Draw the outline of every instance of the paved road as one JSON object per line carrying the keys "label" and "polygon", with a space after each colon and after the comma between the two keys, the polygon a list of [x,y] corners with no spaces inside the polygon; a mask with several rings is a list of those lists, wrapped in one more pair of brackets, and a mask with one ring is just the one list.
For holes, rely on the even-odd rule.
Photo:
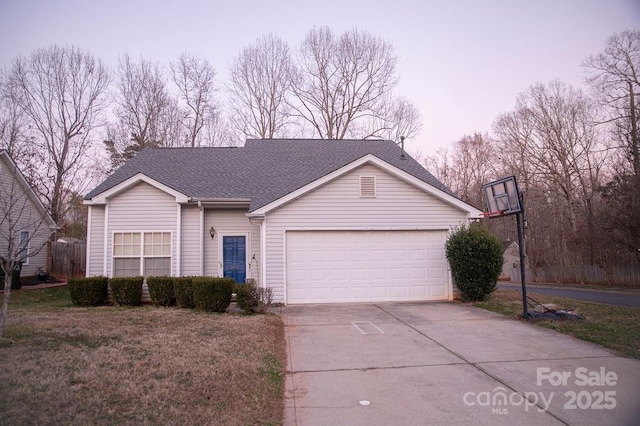
{"label": "paved road", "polygon": [[[636,291],[623,291],[590,289],[580,289],[572,287],[566,287],[542,285],[527,284],[527,292],[563,297],[600,303],[629,307],[633,307],[640,308],[640,292]],[[521,285],[518,283],[498,283],[498,288],[512,290],[521,290]]]}

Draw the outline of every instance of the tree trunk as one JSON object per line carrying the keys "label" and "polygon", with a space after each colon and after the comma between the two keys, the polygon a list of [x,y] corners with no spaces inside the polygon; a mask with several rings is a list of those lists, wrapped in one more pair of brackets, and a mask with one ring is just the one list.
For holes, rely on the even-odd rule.
{"label": "tree trunk", "polygon": [[5,270],[4,289],[4,295],[3,299],[2,308],[0,312],[0,338],[4,337],[3,336],[4,328],[7,315],[9,299],[10,299],[11,287],[12,273],[7,273]]}
{"label": "tree trunk", "polygon": [[631,150],[633,165],[634,173],[637,181],[640,181],[640,163],[639,140],[637,124],[637,114],[635,106],[635,99],[632,82],[628,82],[629,90],[630,98],[629,96],[630,106],[631,134]]}

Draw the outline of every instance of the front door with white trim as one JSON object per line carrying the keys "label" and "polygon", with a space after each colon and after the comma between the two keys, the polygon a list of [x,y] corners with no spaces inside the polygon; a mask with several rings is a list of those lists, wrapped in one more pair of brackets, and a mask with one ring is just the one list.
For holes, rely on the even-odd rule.
{"label": "front door with white trim", "polygon": [[236,283],[244,283],[246,280],[246,236],[223,236],[222,239],[223,267],[223,276],[233,278]]}

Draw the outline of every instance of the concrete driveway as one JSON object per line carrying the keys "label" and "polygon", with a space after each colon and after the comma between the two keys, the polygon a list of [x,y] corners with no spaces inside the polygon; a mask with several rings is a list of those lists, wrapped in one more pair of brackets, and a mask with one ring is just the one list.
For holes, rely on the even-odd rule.
{"label": "concrete driveway", "polygon": [[394,303],[286,306],[282,308],[288,351],[285,425],[335,425],[518,424],[632,425],[640,423],[640,361],[621,357],[606,349],[554,332],[462,304],[443,302]]}

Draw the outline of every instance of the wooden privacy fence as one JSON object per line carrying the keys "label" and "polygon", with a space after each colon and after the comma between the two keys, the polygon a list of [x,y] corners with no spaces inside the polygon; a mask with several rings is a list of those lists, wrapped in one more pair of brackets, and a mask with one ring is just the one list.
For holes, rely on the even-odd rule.
{"label": "wooden privacy fence", "polygon": [[86,243],[73,243],[49,242],[48,253],[48,259],[47,272],[54,276],[63,278],[80,277],[85,276],[86,262]]}
{"label": "wooden privacy fence", "polygon": [[[593,265],[580,265],[576,266],[537,267],[535,271],[535,276],[527,267],[526,278],[528,282],[555,283],[597,284],[626,286],[640,283],[640,266],[632,265],[625,265],[611,266],[604,268]],[[520,282],[520,273],[519,268],[514,267],[511,272],[510,277],[510,281],[515,282]]]}

